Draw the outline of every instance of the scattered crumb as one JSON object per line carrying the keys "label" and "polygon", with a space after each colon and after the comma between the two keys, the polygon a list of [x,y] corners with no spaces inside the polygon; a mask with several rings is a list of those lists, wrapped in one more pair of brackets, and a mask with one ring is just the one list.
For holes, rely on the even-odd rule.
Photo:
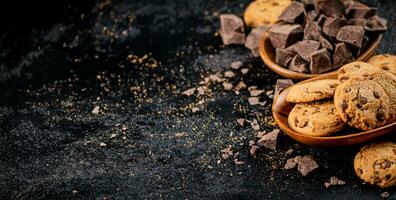
{"label": "scattered crumb", "polygon": [[186,135],[188,133],[184,132],[177,132],[175,135],[175,137],[182,137]]}
{"label": "scattered crumb", "polygon": [[235,86],[235,90],[239,91],[240,90],[246,88],[246,84],[242,81],[240,82]]}
{"label": "scattered crumb", "polygon": [[[284,169],[291,169],[296,167],[297,163],[295,160],[295,158],[289,158],[286,162],[285,167],[284,165]],[[300,157],[301,159],[301,156]]]}
{"label": "scattered crumb", "polygon": [[101,147],[106,147],[108,145],[106,143],[102,142],[98,145]]}
{"label": "scattered crumb", "polygon": [[390,195],[390,193],[388,192],[384,192],[379,195],[383,198],[388,198]]}
{"label": "scattered crumb", "polygon": [[111,134],[110,137],[110,139],[113,139],[117,137],[117,134]]}
{"label": "scattered crumb", "polygon": [[258,132],[254,135],[256,135],[256,137],[261,138],[264,134],[268,133],[265,131],[261,131],[263,132]]}
{"label": "scattered crumb", "polygon": [[260,95],[265,92],[263,91],[265,90],[259,90],[253,89],[255,90],[250,90],[250,96],[255,97],[259,96]]}
{"label": "scattered crumb", "polygon": [[257,145],[253,145],[252,147],[251,145],[250,154],[254,156],[255,155],[258,148],[258,146]]}
{"label": "scattered crumb", "polygon": [[346,182],[337,178],[336,176],[332,176],[332,178],[331,176],[329,182],[325,182],[324,184],[326,188],[328,188],[332,186],[339,185],[345,185]]}
{"label": "scattered crumb", "polygon": [[260,127],[257,120],[255,119],[250,123],[252,124],[250,124],[253,130],[259,130],[260,128]]}
{"label": "scattered crumb", "polygon": [[234,163],[237,165],[241,165],[245,163],[242,161],[237,160],[239,159],[234,159]]}
{"label": "scattered crumb", "polygon": [[224,76],[228,78],[232,78],[235,77],[235,73],[231,71],[226,71],[224,74]]}
{"label": "scattered crumb", "polygon": [[244,126],[245,122],[245,119],[241,118],[239,118],[238,117],[237,122],[240,126]]}
{"label": "scattered crumb", "polygon": [[95,106],[91,112],[93,114],[99,114],[100,112],[100,107],[99,106]]}
{"label": "scattered crumb", "polygon": [[256,97],[252,97],[248,98],[248,101],[250,105],[255,105],[259,104],[259,99]]}
{"label": "scattered crumb", "polygon": [[243,62],[241,61],[235,61],[233,62],[232,62],[230,66],[232,69],[236,69],[236,70],[243,66]]}
{"label": "scattered crumb", "polygon": [[242,70],[241,68],[241,72],[244,76],[245,75],[249,72],[249,69],[247,68],[243,68]]}
{"label": "scattered crumb", "polygon": [[182,94],[188,97],[194,94],[196,90],[196,88],[191,88],[187,90],[186,89],[183,93],[182,91]]}
{"label": "scattered crumb", "polygon": [[288,155],[292,154],[294,150],[292,149],[290,149],[286,151],[285,154]]}
{"label": "scattered crumb", "polygon": [[195,113],[199,111],[200,109],[197,107],[193,107],[192,109],[192,113]]}
{"label": "scattered crumb", "polygon": [[233,86],[231,83],[223,82],[222,84],[224,89],[227,91],[228,91],[232,90]]}
{"label": "scattered crumb", "polygon": [[204,86],[200,86],[202,87],[198,87],[197,90],[198,96],[204,95],[208,90],[208,87]]}

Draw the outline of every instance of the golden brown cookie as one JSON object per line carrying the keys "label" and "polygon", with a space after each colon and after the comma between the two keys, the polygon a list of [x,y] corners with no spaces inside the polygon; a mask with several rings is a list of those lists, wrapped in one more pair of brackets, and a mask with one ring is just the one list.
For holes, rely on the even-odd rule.
{"label": "golden brown cookie", "polygon": [[245,24],[249,27],[258,27],[262,25],[269,24],[273,24],[278,21],[278,18],[283,11],[292,1],[290,0],[257,0],[251,2],[246,9],[244,14],[244,18]]}
{"label": "golden brown cookie", "polygon": [[334,94],[336,88],[339,84],[339,80],[329,79],[323,79],[325,80],[320,80],[296,85],[290,88],[290,90],[286,98],[288,102],[296,103],[309,102],[324,99],[331,98],[335,95]]}
{"label": "golden brown cookie", "polygon": [[354,64],[345,65],[339,72],[339,80],[344,81],[351,78],[360,78],[366,80],[371,80],[376,82],[382,87],[389,98],[390,104],[389,118],[388,123],[396,122],[396,76],[386,71],[378,69],[370,64],[360,63]]}
{"label": "golden brown cookie", "polygon": [[382,188],[392,187],[396,185],[396,144],[392,142],[382,142],[369,145],[364,147],[359,151],[355,157],[354,162],[354,168],[357,175],[364,181],[373,185],[376,185]]}
{"label": "golden brown cookie", "polygon": [[378,55],[374,56],[367,61],[368,63],[378,67],[383,70],[387,71],[393,74],[394,75],[396,75],[396,55],[386,54],[381,54],[383,55]]}
{"label": "golden brown cookie", "polygon": [[389,117],[389,98],[382,87],[374,81],[354,78],[345,81],[336,88],[334,99],[335,106],[342,120],[351,126],[363,130],[371,130],[386,124]]}
{"label": "golden brown cookie", "polygon": [[333,101],[316,101],[318,102],[296,104],[295,106],[289,114],[288,119],[288,123],[291,128],[297,132],[307,135],[319,137],[322,136],[327,136],[342,129],[345,125],[338,115],[334,105]]}

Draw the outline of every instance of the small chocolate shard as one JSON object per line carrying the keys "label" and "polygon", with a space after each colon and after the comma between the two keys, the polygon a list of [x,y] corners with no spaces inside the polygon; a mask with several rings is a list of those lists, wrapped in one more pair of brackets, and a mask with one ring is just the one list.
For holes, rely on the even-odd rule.
{"label": "small chocolate shard", "polygon": [[333,56],[333,69],[336,69],[342,66],[343,65],[353,61],[354,59],[352,53],[348,47],[345,43],[337,43],[335,49]]}
{"label": "small chocolate shard", "polygon": [[285,89],[295,84],[293,82],[291,79],[277,79],[275,89],[274,95],[274,99],[276,99],[281,92]]}
{"label": "small chocolate shard", "polygon": [[327,49],[331,51],[335,50],[334,49],[333,46],[326,38],[322,37],[320,37],[319,41],[322,47]]}
{"label": "small chocolate shard", "polygon": [[340,0],[316,0],[315,3],[315,8],[327,16],[335,16],[339,17],[344,15],[345,8],[345,4]]}
{"label": "small chocolate shard", "polygon": [[276,63],[281,66],[286,67],[287,67],[293,58],[295,54],[294,52],[289,51],[285,49],[277,48],[276,51]]}
{"label": "small chocolate shard", "polygon": [[340,18],[328,17],[330,18],[327,18],[323,25],[322,29],[324,34],[325,34],[330,37],[335,38],[336,38],[339,31],[342,27],[348,24],[347,20]]}
{"label": "small chocolate shard", "polygon": [[346,182],[342,180],[335,176],[331,176],[329,181],[324,183],[325,187],[328,188],[332,186],[341,185],[345,185],[346,183]]}
{"label": "small chocolate shard", "polygon": [[304,29],[304,40],[314,40],[318,41],[321,35],[321,28],[318,24],[317,22],[311,20],[307,20],[306,23],[306,25]]}
{"label": "small chocolate shard", "polygon": [[365,28],[365,30],[372,32],[385,32],[387,29],[387,20],[376,15],[368,19]]}
{"label": "small chocolate shard", "polygon": [[309,72],[307,68],[308,64],[309,63],[302,58],[302,57],[297,54],[292,60],[290,63],[289,68],[289,70],[301,73],[307,73]]}
{"label": "small chocolate shard", "polygon": [[294,23],[301,22],[303,21],[304,13],[304,6],[302,3],[295,1],[293,1],[282,13],[278,18],[279,18],[279,20],[290,23]]}
{"label": "small chocolate shard", "polygon": [[345,11],[348,18],[368,18],[374,16],[376,13],[376,9],[368,6],[364,4],[357,1],[352,1],[350,2],[349,2]]}
{"label": "small chocolate shard", "polygon": [[304,41],[297,42],[294,46],[295,51],[305,60],[308,62],[309,62],[311,58],[310,59],[311,54],[320,48],[320,44],[318,41],[312,40],[302,40]]}
{"label": "small chocolate shard", "polygon": [[303,30],[302,26],[297,24],[293,25],[287,24],[278,24],[278,25],[271,26],[273,27],[269,30],[269,37],[273,47],[278,48],[285,48],[294,43],[297,41],[301,40],[303,36]]}
{"label": "small chocolate shard", "polygon": [[332,70],[332,63],[331,59],[330,54],[325,48],[321,48],[323,49],[318,50],[311,54],[310,72],[313,74],[318,74],[326,72]]}
{"label": "small chocolate shard", "polygon": [[300,161],[298,163],[298,171],[304,176],[308,175],[308,174],[314,170],[319,167],[319,166],[315,160],[314,160],[312,156],[308,155],[307,155],[303,157],[302,157]]}
{"label": "small chocolate shard", "polygon": [[231,14],[224,14],[220,15],[220,21],[221,27],[219,32],[223,42],[225,45],[234,44],[244,44],[245,42],[245,36],[244,25],[243,20],[239,17],[235,15]]}
{"label": "small chocolate shard", "polygon": [[363,43],[364,35],[364,31],[363,27],[359,26],[348,25],[341,28],[337,35],[337,40],[343,42],[350,44],[356,47],[361,48]]}
{"label": "small chocolate shard", "polygon": [[269,26],[265,25],[255,28],[253,28],[249,34],[246,39],[245,46],[246,48],[250,49],[254,57],[258,57],[259,55],[259,42],[260,38],[265,31],[268,30]]}

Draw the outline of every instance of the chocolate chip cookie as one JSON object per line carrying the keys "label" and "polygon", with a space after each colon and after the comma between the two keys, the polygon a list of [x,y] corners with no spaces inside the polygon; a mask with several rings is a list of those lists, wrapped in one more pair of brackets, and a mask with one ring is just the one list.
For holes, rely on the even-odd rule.
{"label": "chocolate chip cookie", "polygon": [[371,80],[376,82],[382,87],[389,98],[390,104],[389,118],[388,123],[396,122],[396,76],[386,71],[377,68],[369,64],[363,63],[358,63],[356,64],[349,64],[343,67],[340,71],[339,80],[343,81],[352,78],[361,78],[365,80]]}
{"label": "chocolate chip cookie", "polygon": [[295,106],[289,114],[288,119],[288,123],[291,128],[296,131],[302,134],[319,137],[322,136],[328,136],[335,132],[341,130],[345,125],[338,115],[333,102],[331,101],[318,101],[316,102],[297,104]]}
{"label": "chocolate chip cookie", "polygon": [[279,17],[286,7],[290,5],[292,1],[290,0],[255,0],[257,1],[252,1],[246,9],[244,14],[244,18],[245,24],[249,27],[258,27],[262,25],[271,24],[273,24],[278,21],[278,17]]}
{"label": "chocolate chip cookie", "polygon": [[394,75],[396,75],[396,55],[384,54],[382,55],[378,55],[374,56],[367,61],[368,63],[378,67],[383,70],[387,71],[393,74]]}
{"label": "chocolate chip cookie", "polygon": [[392,142],[382,142],[369,145],[362,148],[355,157],[354,162],[354,168],[357,175],[364,181],[373,185],[376,185],[382,188],[392,187],[396,185],[396,144]]}
{"label": "chocolate chip cookie", "polygon": [[335,106],[342,120],[351,126],[363,130],[371,130],[386,124],[389,117],[389,98],[382,87],[375,81],[353,78],[345,81],[336,88],[334,99]]}
{"label": "chocolate chip cookie", "polygon": [[286,100],[289,102],[296,103],[309,102],[324,99],[331,98],[335,95],[334,94],[336,88],[339,84],[339,80],[329,79],[323,79],[325,80],[320,80],[296,85],[291,88],[287,96]]}

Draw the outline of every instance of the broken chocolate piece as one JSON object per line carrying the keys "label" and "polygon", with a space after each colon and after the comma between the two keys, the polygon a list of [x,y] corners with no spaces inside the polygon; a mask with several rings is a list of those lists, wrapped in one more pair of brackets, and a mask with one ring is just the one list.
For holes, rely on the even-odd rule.
{"label": "broken chocolate piece", "polygon": [[280,131],[279,129],[274,129],[274,130],[262,136],[260,140],[257,143],[258,145],[263,146],[266,148],[270,149],[275,151],[276,150],[277,138]]}
{"label": "broken chocolate piece", "polygon": [[279,94],[285,89],[293,85],[294,85],[292,80],[290,79],[277,79],[275,89],[274,95],[274,99],[276,99]]}
{"label": "broken chocolate piece", "polygon": [[295,56],[290,63],[288,70],[289,68],[289,70],[301,73],[308,73],[308,69],[307,68],[308,62],[303,59],[302,57],[297,54]]}
{"label": "broken chocolate piece", "polygon": [[221,27],[219,32],[223,42],[225,45],[234,44],[244,44],[245,42],[245,38],[244,25],[243,20],[239,17],[235,15],[231,14],[222,14],[221,16],[220,14],[220,19]]}
{"label": "broken chocolate piece", "polygon": [[368,19],[366,24],[365,29],[366,30],[373,32],[383,32],[387,30],[387,20],[376,15]]}
{"label": "broken chocolate piece", "polygon": [[350,18],[368,18],[374,16],[376,13],[376,9],[368,6],[364,4],[357,1],[352,1],[350,2],[349,2],[347,7],[345,11],[349,19]]}
{"label": "broken chocolate piece", "polygon": [[300,159],[302,160],[299,160],[298,165],[298,171],[304,176],[308,175],[308,174],[314,170],[319,167],[319,166],[315,160],[314,160],[312,156],[308,155],[305,156]]}
{"label": "broken chocolate piece", "polygon": [[345,10],[345,4],[340,0],[316,0],[315,3],[315,8],[326,15],[327,16],[335,16],[339,17],[343,15]]}
{"label": "broken chocolate piece", "polygon": [[333,56],[333,69],[336,69],[342,66],[343,65],[353,61],[354,59],[352,53],[348,47],[345,43],[337,43],[335,49]]}
{"label": "broken chocolate piece", "polygon": [[330,18],[327,18],[323,25],[322,29],[324,34],[333,38],[336,38],[339,31],[343,26],[347,25],[347,21],[345,19],[329,17]]}
{"label": "broken chocolate piece", "polygon": [[301,22],[303,21],[304,13],[304,6],[302,3],[295,1],[293,1],[282,13],[278,18],[279,18],[279,20],[290,23],[294,23]]}
{"label": "broken chocolate piece", "polygon": [[278,24],[278,25],[271,26],[273,27],[269,30],[269,37],[273,47],[278,48],[285,48],[291,44],[295,43],[297,41],[301,40],[303,36],[303,30],[302,26],[297,24],[293,25],[287,24]]}
{"label": "broken chocolate piece", "polygon": [[321,28],[317,23],[317,22],[311,20],[307,20],[306,23],[306,25],[304,29],[304,40],[314,40],[318,41],[321,35]]}
{"label": "broken chocolate piece", "polygon": [[302,40],[304,41],[297,42],[294,46],[295,51],[305,60],[309,62],[311,54],[320,48],[320,44],[318,41],[312,40]]}
{"label": "broken chocolate piece", "polygon": [[319,41],[322,47],[327,49],[331,51],[335,50],[334,49],[333,46],[326,38],[322,37],[320,37]]}
{"label": "broken chocolate piece", "polygon": [[288,66],[290,62],[293,58],[295,54],[294,52],[289,51],[285,49],[277,48],[276,51],[276,63],[281,66],[286,67]]}
{"label": "broken chocolate piece", "polygon": [[361,49],[362,45],[364,37],[364,31],[363,27],[359,26],[348,25],[341,28],[337,35],[337,40],[340,41],[345,42]]}
{"label": "broken chocolate piece", "polygon": [[254,57],[258,57],[259,55],[259,42],[260,38],[265,31],[270,27],[268,26],[265,25],[252,29],[246,39],[245,46],[246,48],[250,49]]}
{"label": "broken chocolate piece", "polygon": [[326,72],[332,70],[332,64],[330,55],[327,49],[323,48],[319,50],[318,50],[311,54],[310,72],[313,74],[318,74]]}
{"label": "broken chocolate piece", "polygon": [[329,181],[324,183],[325,187],[328,188],[331,186],[341,185],[345,185],[346,183],[345,181],[341,180],[337,177],[336,176],[332,176]]}

